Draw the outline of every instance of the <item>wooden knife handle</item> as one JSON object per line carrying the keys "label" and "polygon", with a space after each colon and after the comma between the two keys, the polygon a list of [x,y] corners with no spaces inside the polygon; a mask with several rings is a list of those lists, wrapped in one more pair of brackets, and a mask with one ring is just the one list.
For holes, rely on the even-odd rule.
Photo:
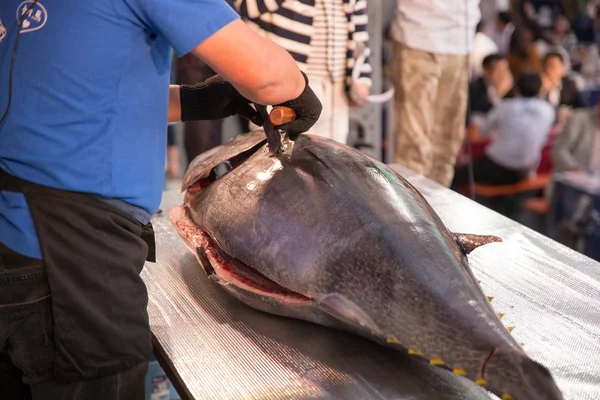
{"label": "wooden knife handle", "polygon": [[271,122],[274,126],[277,126],[289,123],[294,121],[297,116],[294,110],[288,107],[280,106],[272,109],[270,113],[269,118]]}

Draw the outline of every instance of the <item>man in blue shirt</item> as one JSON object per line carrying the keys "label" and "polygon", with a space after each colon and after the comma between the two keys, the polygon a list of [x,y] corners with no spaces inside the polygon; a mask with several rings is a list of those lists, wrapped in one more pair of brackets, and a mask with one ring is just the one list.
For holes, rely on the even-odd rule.
{"label": "man in blue shirt", "polygon": [[[145,261],[153,259],[153,234],[150,221],[161,199],[168,122],[220,118],[239,113],[260,126],[263,120],[250,104],[285,105],[296,110],[297,120],[284,126],[292,138],[307,130],[317,121],[322,107],[290,55],[281,48],[249,30],[224,0],[103,0],[74,2],[65,0],[2,0],[0,7],[0,385],[3,399],[143,399],[145,373],[151,350],[146,289],[139,275]],[[180,56],[193,52],[220,75],[195,86],[169,86],[172,48]]]}

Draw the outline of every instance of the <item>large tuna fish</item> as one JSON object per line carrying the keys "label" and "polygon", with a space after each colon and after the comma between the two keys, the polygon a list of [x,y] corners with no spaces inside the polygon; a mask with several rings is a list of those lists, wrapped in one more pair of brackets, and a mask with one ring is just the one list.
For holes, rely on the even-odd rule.
{"label": "large tuna fish", "polygon": [[185,204],[169,211],[176,229],[207,273],[237,299],[264,312],[301,319],[355,333],[393,348],[402,349],[470,379],[506,400],[559,400],[562,396],[547,369],[529,358],[503,325],[480,288],[468,264],[466,255],[479,245],[500,240],[492,236],[463,235],[451,233],[419,192],[392,169],[344,145],[317,136],[303,135],[295,142],[285,142],[280,153],[272,156],[268,153],[264,131],[239,136],[231,142],[202,154],[192,162],[184,180]]}

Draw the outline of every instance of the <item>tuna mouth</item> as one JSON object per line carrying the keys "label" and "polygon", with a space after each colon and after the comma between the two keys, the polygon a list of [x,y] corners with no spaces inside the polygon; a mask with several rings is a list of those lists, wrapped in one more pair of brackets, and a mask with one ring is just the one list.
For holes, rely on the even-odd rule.
{"label": "tuna mouth", "polygon": [[169,210],[169,215],[178,233],[182,238],[187,246],[194,254],[204,270],[209,276],[216,279],[225,286],[230,285],[253,294],[266,297],[289,304],[306,305],[313,303],[312,299],[288,289],[268,278],[255,269],[230,256],[223,251],[216,241],[211,238],[209,234],[201,230],[190,218],[189,209],[185,206],[178,206]]}

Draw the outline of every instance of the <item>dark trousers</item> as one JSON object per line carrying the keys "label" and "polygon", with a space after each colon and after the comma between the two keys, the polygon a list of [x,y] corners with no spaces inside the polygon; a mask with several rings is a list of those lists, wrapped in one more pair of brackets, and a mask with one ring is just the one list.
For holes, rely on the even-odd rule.
{"label": "dark trousers", "polygon": [[146,362],[124,371],[92,379],[70,383],[58,383],[53,379],[54,350],[53,329],[54,324],[51,305],[52,299],[45,266],[43,261],[26,257],[15,252],[0,243],[0,398],[8,400],[111,400],[122,399],[141,400],[145,398],[145,377],[148,365]]}
{"label": "dark trousers", "polygon": [[[474,161],[473,166],[473,173],[475,183],[498,186],[516,184],[527,177],[529,171],[511,169],[500,165],[491,160],[487,155],[483,155]],[[456,169],[451,188],[455,190],[469,183],[469,170],[467,164]]]}
{"label": "dark trousers", "polygon": [[167,145],[168,147],[177,145],[175,135],[175,131],[173,126],[168,126],[167,137]]}

